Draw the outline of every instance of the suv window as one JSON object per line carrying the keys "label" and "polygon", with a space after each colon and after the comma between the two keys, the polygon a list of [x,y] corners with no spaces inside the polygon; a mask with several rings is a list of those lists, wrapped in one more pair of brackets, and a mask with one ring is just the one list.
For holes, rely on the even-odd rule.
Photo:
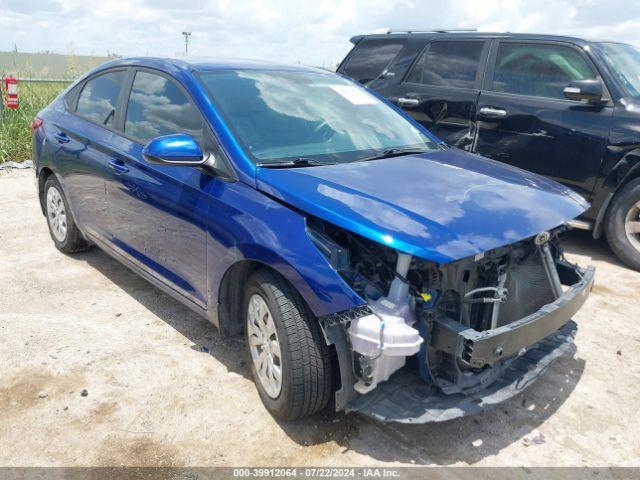
{"label": "suv window", "polygon": [[82,90],[79,97],[76,112],[86,118],[98,124],[110,127],[113,126],[115,111],[121,87],[125,77],[125,71],[114,71],[97,76],[87,81]]}
{"label": "suv window", "polygon": [[341,73],[345,74],[361,83],[366,83],[378,78],[400,51],[403,45],[403,41],[373,40],[362,40],[354,49],[340,68]]}
{"label": "suv window", "polygon": [[448,86],[463,88],[474,88],[484,43],[483,41],[435,41],[428,45],[407,78],[407,82],[429,85]]}
{"label": "suv window", "polygon": [[143,143],[160,136],[178,133],[185,133],[191,135],[201,142],[203,133],[203,124],[197,110],[177,85],[169,79],[159,75],[142,71],[138,71],[135,76],[130,95],[126,114],[124,130],[128,134]]}
{"label": "suv window", "polygon": [[595,79],[596,75],[581,54],[574,48],[567,46],[547,44],[515,43],[501,43],[498,49],[492,87],[493,91],[533,96],[565,99],[563,89],[572,81],[576,80]]}

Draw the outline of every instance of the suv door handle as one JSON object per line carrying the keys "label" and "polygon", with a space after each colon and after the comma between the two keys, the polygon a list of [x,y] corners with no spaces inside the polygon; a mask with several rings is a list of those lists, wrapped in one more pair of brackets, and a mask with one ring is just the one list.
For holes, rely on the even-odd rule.
{"label": "suv door handle", "polygon": [[115,175],[120,175],[128,172],[130,170],[129,169],[122,160],[114,159],[112,159],[109,163],[109,167],[113,170]]}
{"label": "suv door handle", "polygon": [[401,97],[397,99],[397,105],[401,107],[415,107],[419,105],[419,100],[417,99]]}
{"label": "suv door handle", "polygon": [[495,118],[502,118],[507,116],[507,110],[486,106],[480,108],[479,113],[482,115],[486,117]]}

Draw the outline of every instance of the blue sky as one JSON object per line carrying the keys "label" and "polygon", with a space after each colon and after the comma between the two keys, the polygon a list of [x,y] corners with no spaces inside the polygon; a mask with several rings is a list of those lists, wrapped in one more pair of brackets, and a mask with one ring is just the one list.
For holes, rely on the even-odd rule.
{"label": "blue sky", "polygon": [[476,28],[486,31],[501,31],[570,34],[627,42],[640,45],[640,2],[629,0],[594,1],[590,0],[482,1],[352,0],[343,1],[325,0],[97,0],[0,0],[0,50],[11,50],[16,43],[19,50],[33,52],[48,50],[65,53],[105,55],[108,51],[127,56],[142,55],[175,56],[182,53],[184,46],[181,31],[193,31],[190,53],[200,56],[255,58],[319,65],[331,65],[341,60],[350,47],[349,39],[352,35],[371,32],[380,28]]}

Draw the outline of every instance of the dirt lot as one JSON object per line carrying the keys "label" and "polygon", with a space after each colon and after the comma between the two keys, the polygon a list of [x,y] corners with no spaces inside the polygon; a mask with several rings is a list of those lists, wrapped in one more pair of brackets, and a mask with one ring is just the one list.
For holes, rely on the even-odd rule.
{"label": "dirt lot", "polygon": [[[565,240],[570,259],[597,265],[596,286],[588,302],[575,319],[579,325],[576,357],[560,359],[544,377],[518,397],[482,415],[438,424],[415,426],[379,424],[355,415],[317,418],[293,423],[278,423],[263,408],[252,383],[241,341],[221,341],[215,328],[97,249],[68,257],[55,250],[36,200],[32,171],[0,173],[0,331],[0,466],[138,465],[145,466],[274,465],[393,465],[408,464],[541,466],[546,465],[640,465],[640,417],[637,411],[640,395],[640,274],[622,267],[602,242],[595,242],[582,232],[571,233]],[[522,439],[537,428],[547,441],[526,447]]]}

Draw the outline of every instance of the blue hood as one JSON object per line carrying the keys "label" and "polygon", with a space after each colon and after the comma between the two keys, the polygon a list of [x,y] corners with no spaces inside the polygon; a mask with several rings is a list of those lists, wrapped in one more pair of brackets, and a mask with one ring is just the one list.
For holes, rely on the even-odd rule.
{"label": "blue hood", "polygon": [[538,175],[455,149],[420,154],[372,161],[293,169],[258,169],[257,183],[258,189],[316,217],[403,252],[441,263],[449,262],[521,240],[550,229],[578,216],[589,206],[579,195],[562,185]]}

